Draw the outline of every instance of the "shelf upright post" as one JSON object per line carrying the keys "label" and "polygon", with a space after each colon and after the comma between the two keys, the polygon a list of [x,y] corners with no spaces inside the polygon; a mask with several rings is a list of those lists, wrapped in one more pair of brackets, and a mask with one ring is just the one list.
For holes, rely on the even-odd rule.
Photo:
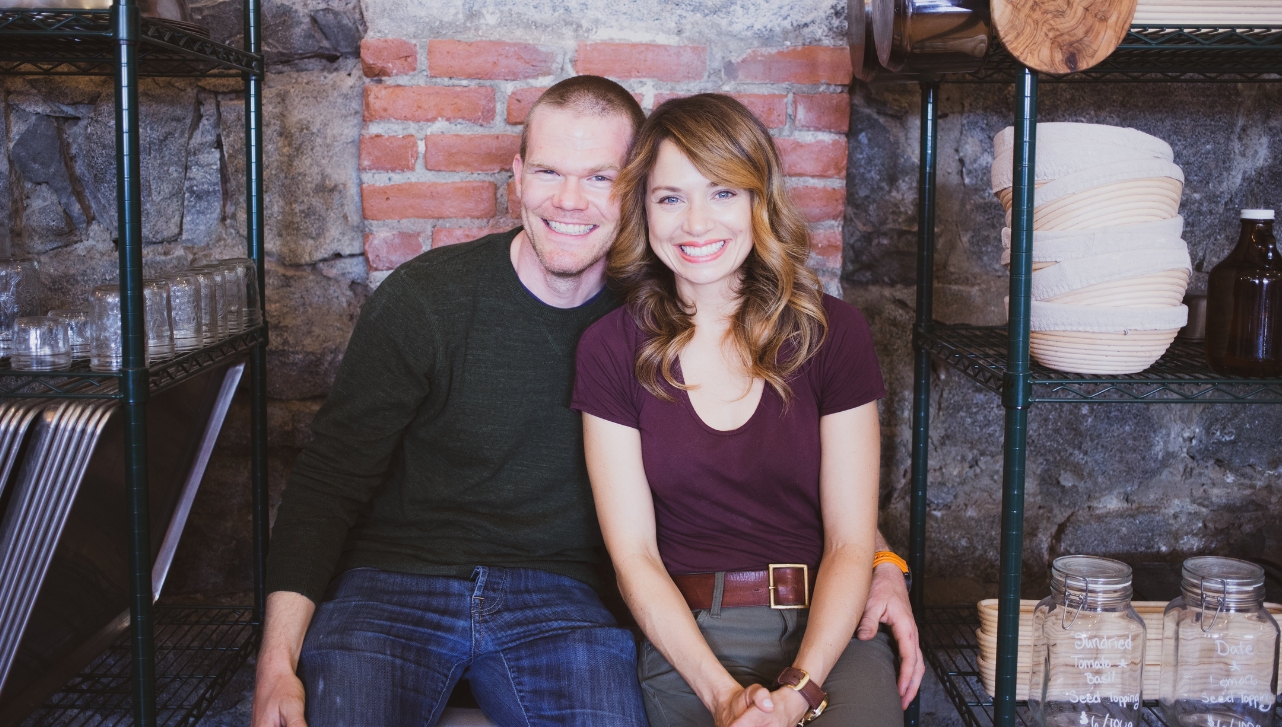
{"label": "shelf upright post", "polygon": [[[938,79],[921,82],[920,140],[916,304],[916,337],[931,328],[933,317],[933,265],[935,242],[935,217],[939,84]],[[915,346],[912,441],[909,564],[914,575],[911,596],[913,611],[918,614],[923,613],[928,448],[929,438],[931,354],[921,346]],[[920,695],[905,713],[905,727],[917,727],[920,719]]]}
{"label": "shelf upright post", "polygon": [[[252,423],[252,473],[251,477],[254,580],[254,612],[256,624],[263,624],[266,597],[265,584],[267,547],[269,538],[267,437],[266,336],[252,348],[250,368]],[[262,60],[258,72],[245,75],[245,120],[247,240],[248,256],[255,261],[260,304],[264,311],[263,326],[268,325],[265,317],[264,212],[262,98],[266,63]],[[247,53],[262,55],[260,0],[244,0],[244,42]]]}
{"label": "shelf upright post", "polygon": [[1016,723],[1016,692],[1022,558],[1027,421],[1032,390],[1029,357],[1032,247],[1034,222],[1035,164],[1038,77],[1032,69],[1022,68],[1017,78],[1014,138],[1012,233],[1008,327],[1008,363],[1003,386],[1003,404],[1005,412],[998,634],[996,670],[995,723],[996,727],[1013,727]]}
{"label": "shelf upright post", "polygon": [[120,391],[124,406],[124,446],[127,516],[130,612],[131,616],[133,705],[134,725],[152,727],[156,724],[151,545],[146,441],[147,437],[146,406],[149,390],[143,309],[141,231],[140,143],[137,45],[139,32],[139,15],[135,0],[113,0],[112,25],[115,38],[114,98],[115,105],[118,241],[122,344]]}

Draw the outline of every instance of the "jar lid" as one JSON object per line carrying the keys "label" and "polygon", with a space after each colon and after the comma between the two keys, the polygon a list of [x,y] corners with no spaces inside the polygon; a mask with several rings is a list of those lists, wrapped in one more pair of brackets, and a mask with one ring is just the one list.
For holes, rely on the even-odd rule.
{"label": "jar lid", "polygon": [[1241,212],[1241,219],[1258,220],[1275,220],[1275,211],[1271,209],[1243,209]]}
{"label": "jar lid", "polygon": [[1252,562],[1232,558],[1212,556],[1199,556],[1185,560],[1182,569],[1182,589],[1196,600],[1202,597],[1224,598],[1227,602],[1247,601],[1263,598],[1264,568]]}
{"label": "jar lid", "polygon": [[1064,595],[1071,594],[1083,601],[1083,605],[1090,607],[1123,600],[1129,600],[1132,592],[1132,570],[1130,566],[1117,560],[1097,556],[1076,555],[1057,558],[1051,566],[1051,592]]}

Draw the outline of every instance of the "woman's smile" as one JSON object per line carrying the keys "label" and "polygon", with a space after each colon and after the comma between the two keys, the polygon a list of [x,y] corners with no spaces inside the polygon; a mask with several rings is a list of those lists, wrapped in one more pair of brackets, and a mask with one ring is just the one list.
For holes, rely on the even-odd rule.
{"label": "woman's smile", "polygon": [[716,259],[726,248],[727,241],[723,239],[709,242],[689,242],[678,245],[683,257],[688,261],[696,264],[709,262]]}

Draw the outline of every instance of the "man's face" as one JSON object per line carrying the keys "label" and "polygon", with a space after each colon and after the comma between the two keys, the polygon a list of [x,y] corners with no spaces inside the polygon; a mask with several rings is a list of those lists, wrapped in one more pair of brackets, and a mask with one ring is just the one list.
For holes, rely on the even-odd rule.
{"label": "man's face", "polygon": [[570,277],[579,275],[602,259],[615,239],[620,214],[619,203],[611,198],[612,185],[625,162],[633,131],[629,120],[621,115],[602,116],[583,114],[568,108],[538,107],[528,120],[526,158],[516,157],[512,166],[524,229],[541,264],[551,274]]}

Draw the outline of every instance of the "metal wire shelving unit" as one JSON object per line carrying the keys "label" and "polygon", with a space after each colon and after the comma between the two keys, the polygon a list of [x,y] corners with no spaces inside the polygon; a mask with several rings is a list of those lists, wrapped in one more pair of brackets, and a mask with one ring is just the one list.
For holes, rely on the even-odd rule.
{"label": "metal wire shelving unit", "polygon": [[[1030,362],[1031,403],[1082,402],[1115,402],[1178,403],[1201,402],[1232,403],[1237,402],[1258,403],[1282,401],[1282,379],[1250,379],[1216,374],[1207,368],[1201,343],[1177,339],[1163,356],[1145,372],[1110,377],[1067,374]],[[1007,367],[1008,331],[1006,327],[952,326],[935,323],[930,330],[921,332],[917,345],[998,395],[1002,394]]]}
{"label": "metal wire shelving unit", "polygon": [[[1067,82],[1202,81],[1233,82],[1275,80],[1282,74],[1282,28],[1270,26],[1252,26],[1237,28],[1170,28],[1155,26],[1132,26],[1114,53],[1098,65],[1083,72],[1061,76],[1045,75],[1044,80]],[[970,74],[948,77],[947,82],[966,83],[1014,83],[1023,69],[994,36],[993,46],[980,69]]]}
{"label": "metal wire shelving unit", "polygon": [[[267,534],[266,323],[199,350],[147,368],[143,320],[139,79],[143,77],[225,77],[242,79],[245,94],[246,214],[247,254],[256,262],[260,301],[264,300],[263,97],[262,13],[260,0],[243,1],[244,49],[215,42],[188,28],[140,16],[136,0],[114,0],[111,10],[0,9],[0,74],[35,76],[111,76],[114,82],[118,245],[120,271],[123,363],[120,371],[107,374],[80,369],[39,375],[0,370],[0,397],[77,398],[117,398],[123,403],[128,524],[130,629],[44,705],[27,724],[130,724],[146,727],[194,723],[256,647],[263,614]],[[211,368],[239,358],[249,358],[251,409],[254,604],[243,608],[202,609],[153,606],[149,494],[147,478],[147,403],[149,396]]]}
{"label": "metal wire shelving unit", "polygon": [[[921,622],[927,660],[968,727],[1029,725],[1023,704],[1015,702],[1028,410],[1032,404],[1077,403],[1282,403],[1282,381],[1220,376],[1208,370],[1199,347],[1179,340],[1154,366],[1136,375],[1092,376],[1059,373],[1031,362],[1029,352],[1035,143],[1039,74],[1019,64],[996,41],[982,68],[973,73],[922,78],[916,305],[910,523],[910,567],[925,574],[931,359],[958,370],[1000,398],[1005,414],[996,678],[996,695],[989,700],[981,688],[975,668],[977,616],[972,609],[924,609],[924,578],[916,579],[911,596]],[[1009,326],[987,327],[939,324],[933,320],[936,179],[940,83],[1015,83],[1015,138]],[[1049,82],[1282,82],[1282,27],[1210,28],[1165,28],[1134,26],[1111,57],[1089,71],[1060,77],[1045,76]],[[915,701],[905,716],[905,725],[919,725],[919,705]],[[1163,725],[1157,713],[1146,709],[1145,725]]]}
{"label": "metal wire shelving unit", "polygon": [[[252,608],[161,607],[156,610],[154,625],[157,644],[156,713],[157,724],[172,727],[195,724],[205,714],[217,695],[258,646],[259,630]],[[133,724],[131,668],[132,652],[129,635],[123,635],[23,723],[23,727],[112,727]]]}
{"label": "metal wire shelving unit", "polygon": [[[46,75],[113,76],[116,71],[116,32],[112,14],[105,11],[0,9],[0,36],[7,40],[0,52],[0,75]],[[149,77],[223,76],[238,77],[246,73],[262,76],[264,62],[260,54],[214,42],[187,29],[149,18],[138,18],[137,47],[138,75]]]}

